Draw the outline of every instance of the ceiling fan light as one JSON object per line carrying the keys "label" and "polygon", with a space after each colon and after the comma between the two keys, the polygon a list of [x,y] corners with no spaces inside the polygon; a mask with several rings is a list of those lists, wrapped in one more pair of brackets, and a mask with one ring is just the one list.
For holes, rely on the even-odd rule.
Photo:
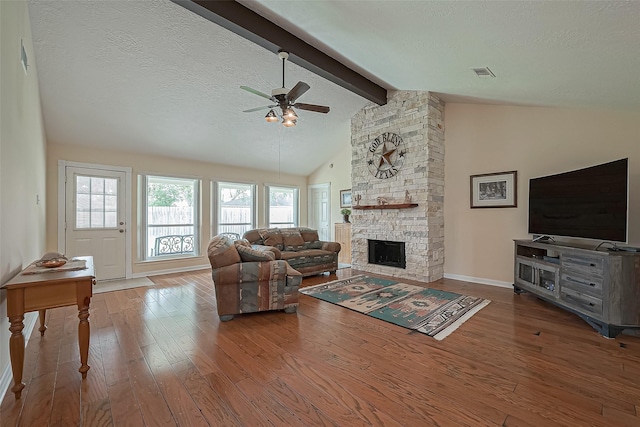
{"label": "ceiling fan light", "polygon": [[293,120],[295,121],[298,117],[294,110],[292,108],[288,108],[283,111],[283,117],[286,119]]}
{"label": "ceiling fan light", "polygon": [[288,118],[285,118],[282,123],[286,127],[291,127],[296,126],[296,120]]}
{"label": "ceiling fan light", "polygon": [[270,123],[276,122],[280,121],[279,120],[276,114],[272,108],[267,114],[265,117],[265,120]]}

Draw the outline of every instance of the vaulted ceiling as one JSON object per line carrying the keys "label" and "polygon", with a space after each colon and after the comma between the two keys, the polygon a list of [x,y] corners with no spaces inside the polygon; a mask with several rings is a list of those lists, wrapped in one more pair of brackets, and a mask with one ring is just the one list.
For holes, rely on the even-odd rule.
{"label": "vaulted ceiling", "polygon": [[[31,21],[47,137],[49,141],[142,152],[270,170],[282,170],[307,176],[344,146],[350,139],[350,118],[370,101],[293,63],[287,63],[285,84],[289,89],[301,80],[312,86],[298,101],[331,106],[329,115],[299,110],[298,126],[290,128],[264,122],[265,111],[242,114],[242,110],[269,104],[268,100],[238,89],[243,84],[268,94],[281,86],[282,66],[275,54],[169,0],[143,1],[67,1],[29,0]],[[640,111],[640,2],[480,1],[318,1],[264,0],[239,2],[388,90],[428,90],[440,94],[445,100],[523,105],[614,109]],[[488,66],[497,77],[481,79],[471,69]]]}

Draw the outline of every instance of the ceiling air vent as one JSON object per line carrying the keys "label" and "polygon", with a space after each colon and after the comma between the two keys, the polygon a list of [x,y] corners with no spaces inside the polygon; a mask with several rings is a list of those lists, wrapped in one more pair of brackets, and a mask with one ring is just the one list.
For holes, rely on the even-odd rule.
{"label": "ceiling air vent", "polygon": [[496,77],[494,73],[487,67],[484,67],[480,68],[474,68],[472,69],[476,74],[478,77],[483,78],[494,78]]}

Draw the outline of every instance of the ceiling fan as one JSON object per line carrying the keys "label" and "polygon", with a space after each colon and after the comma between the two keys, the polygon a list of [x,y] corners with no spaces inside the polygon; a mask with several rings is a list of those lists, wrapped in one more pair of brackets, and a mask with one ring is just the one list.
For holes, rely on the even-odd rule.
{"label": "ceiling fan", "polygon": [[[315,112],[324,113],[328,113],[331,109],[327,106],[302,103],[295,102],[298,98],[311,88],[308,84],[300,81],[290,90],[285,87],[285,63],[289,56],[288,52],[279,49],[278,56],[282,61],[282,88],[273,89],[270,96],[266,94],[247,86],[240,86],[240,88],[254,94],[270,100],[274,104],[242,111],[245,112],[252,112],[266,109],[270,109],[265,118],[267,122],[278,122],[282,117],[282,122],[284,126],[289,127],[295,126],[298,118],[293,108]],[[277,113],[273,108],[280,107],[281,113]]]}

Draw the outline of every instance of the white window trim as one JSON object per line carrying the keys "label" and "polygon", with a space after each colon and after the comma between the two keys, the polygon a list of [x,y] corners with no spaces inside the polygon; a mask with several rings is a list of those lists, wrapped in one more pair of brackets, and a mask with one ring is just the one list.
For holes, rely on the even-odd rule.
{"label": "white window trim", "polygon": [[[212,206],[211,211],[212,215],[211,222],[211,229],[212,237],[219,234],[219,222],[221,206],[219,199],[220,184],[251,186],[252,192],[252,210],[250,229],[255,229],[257,222],[257,186],[255,183],[223,181],[211,181],[211,189],[212,193],[211,198],[211,202]],[[241,226],[245,224],[237,224]]]}
{"label": "white window trim", "polygon": [[[179,259],[192,259],[201,257],[201,238],[200,234],[201,226],[201,201],[202,179],[197,177],[188,177],[162,174],[152,173],[140,173],[138,176],[138,226],[138,262],[143,263],[163,261]],[[155,256],[148,256],[146,251],[147,245],[147,211],[148,207],[147,202],[147,190],[149,176],[159,178],[177,179],[184,180],[191,180],[195,182],[194,191],[194,217],[193,221],[194,233],[194,254],[174,254]],[[193,224],[173,224],[170,226],[190,226]]]}
{"label": "white window trim", "polygon": [[267,227],[271,227],[270,214],[270,192],[271,188],[277,188],[290,189],[294,190],[294,194],[295,198],[294,203],[294,214],[293,223],[292,227],[300,227],[300,188],[297,186],[289,185],[265,184],[265,226]]}

